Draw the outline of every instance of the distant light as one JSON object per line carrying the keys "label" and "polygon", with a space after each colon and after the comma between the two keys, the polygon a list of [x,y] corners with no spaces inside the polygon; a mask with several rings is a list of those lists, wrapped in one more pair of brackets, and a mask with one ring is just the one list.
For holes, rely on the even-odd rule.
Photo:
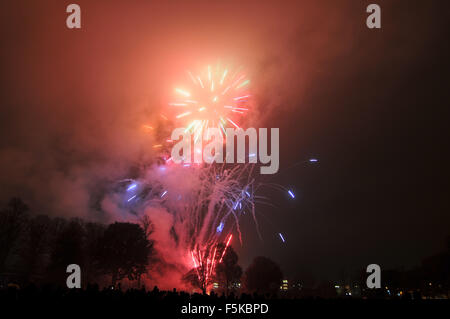
{"label": "distant light", "polygon": [[165,196],[166,195],[168,191],[167,190],[163,192],[161,196],[161,198]]}
{"label": "distant light", "polygon": [[281,239],[283,242],[284,244],[285,240],[282,234],[280,232],[279,235]]}
{"label": "distant light", "polygon": [[257,155],[255,153],[251,153],[250,155],[249,153],[249,157],[253,157]]}
{"label": "distant light", "polygon": [[127,189],[127,191],[129,191],[136,188],[137,186],[137,184],[134,184],[130,185]]}
{"label": "distant light", "polygon": [[222,231],[224,227],[224,223],[222,222],[218,225],[220,226],[217,226],[216,230],[218,233],[222,232]]}
{"label": "distant light", "polygon": [[312,158],[308,160],[310,161],[308,162],[318,162],[318,159],[314,158]]}
{"label": "distant light", "polygon": [[295,197],[294,193],[290,190],[288,190],[289,195],[293,198],[295,198]]}
{"label": "distant light", "polygon": [[185,164],[182,166],[186,167],[190,167],[190,164]]}
{"label": "distant light", "polygon": [[340,286],[339,285],[335,285],[334,288],[340,288]]}
{"label": "distant light", "polygon": [[135,195],[133,196],[126,201],[129,202],[134,199],[137,195]]}

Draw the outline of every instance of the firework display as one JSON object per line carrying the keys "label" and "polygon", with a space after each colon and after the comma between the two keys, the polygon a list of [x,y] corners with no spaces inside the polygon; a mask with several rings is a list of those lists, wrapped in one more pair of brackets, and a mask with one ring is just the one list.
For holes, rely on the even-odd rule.
{"label": "firework display", "polygon": [[[253,166],[247,165],[238,165],[228,168],[224,165],[213,165],[198,167],[188,167],[173,164],[154,167],[148,173],[147,178],[136,180],[129,179],[119,182],[124,195],[123,204],[137,211],[144,211],[154,209],[163,209],[169,212],[173,217],[173,224],[171,228],[171,236],[178,248],[184,251],[189,255],[192,262],[191,266],[197,269],[199,280],[202,275],[206,281],[213,275],[216,264],[221,261],[228,246],[231,242],[233,232],[237,233],[238,238],[242,243],[242,235],[239,223],[240,217],[248,213],[252,216],[257,227],[257,222],[255,210],[255,202],[258,198],[255,194],[255,181],[252,177]],[[186,187],[186,183],[179,183],[176,179],[181,176],[189,180],[189,187]],[[219,255],[218,246],[222,242],[226,248],[221,250]]]}
{"label": "firework display", "polygon": [[19,301],[29,308],[31,304],[79,306],[130,304],[129,310],[142,306],[151,317],[163,313],[165,318],[246,317],[288,318],[299,315],[306,305],[331,310],[335,305],[385,304],[436,303],[431,299],[450,299],[450,244],[447,177],[448,85],[444,77],[448,59],[448,1],[381,1],[377,3],[325,1],[77,1],[4,1],[0,131],[0,300],[16,309]]}
{"label": "firework display", "polygon": [[174,114],[174,119],[181,121],[189,132],[193,133],[196,141],[204,130],[210,127],[218,127],[226,136],[225,127],[231,127],[240,128],[240,121],[249,111],[249,100],[251,96],[249,89],[250,80],[247,78],[241,67],[234,71],[231,71],[227,68],[221,68],[219,64],[215,67],[207,66],[204,71],[195,75],[190,71],[186,72],[190,81],[186,88],[174,88],[175,100],[169,103],[171,109],[167,111]]}
{"label": "firework display", "polygon": [[[249,214],[254,222],[256,232],[261,239],[256,212],[256,203],[267,204],[268,199],[256,194],[257,190],[265,185],[288,194],[291,198],[295,198],[293,191],[278,185],[256,181],[253,172],[255,164],[189,164],[175,164],[167,151],[174,142],[166,136],[159,134],[153,125],[144,125],[145,130],[159,137],[154,141],[153,149],[163,161],[152,166],[139,178],[122,180],[119,184],[123,196],[122,205],[134,211],[148,212],[157,209],[162,209],[171,215],[170,237],[178,251],[182,252],[182,262],[187,270],[193,270],[202,287],[206,289],[212,282],[217,264],[221,263],[228,247],[232,241],[234,232],[241,245],[243,240],[240,220],[242,216]],[[175,127],[183,127],[192,134],[196,141],[207,128],[215,127],[220,129],[226,141],[226,127],[240,128],[242,118],[250,112],[249,103],[250,94],[249,87],[250,82],[240,68],[232,72],[217,65],[216,67],[207,66],[204,71],[197,75],[187,70],[190,86],[174,88],[175,100],[169,103],[162,116],[165,130]],[[279,237],[285,242],[283,235],[279,233]]]}

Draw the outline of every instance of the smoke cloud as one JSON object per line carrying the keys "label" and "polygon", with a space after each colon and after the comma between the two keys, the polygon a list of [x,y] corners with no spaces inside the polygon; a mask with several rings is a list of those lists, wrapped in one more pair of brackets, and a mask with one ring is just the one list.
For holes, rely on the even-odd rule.
{"label": "smoke cloud", "polygon": [[[416,37],[398,41],[400,33],[408,28],[408,23],[387,35],[377,34],[368,39],[365,24],[365,2],[355,6],[353,1],[298,1],[290,3],[269,1],[168,1],[128,1],[120,4],[110,1],[78,1],[82,11],[82,29],[70,30],[65,27],[65,3],[60,1],[39,2],[11,1],[0,4],[2,41],[0,87],[2,101],[0,123],[0,202],[5,202],[12,196],[21,196],[34,212],[56,216],[77,217],[104,222],[135,219],[120,203],[121,199],[113,190],[116,182],[126,178],[161,178],[155,170],[147,168],[157,161],[151,146],[162,137],[141,127],[149,122],[163,130],[159,114],[171,97],[174,86],[185,81],[185,69],[195,70],[218,61],[237,67],[243,65],[252,81],[253,107],[250,124],[254,126],[279,127],[287,113],[295,113],[299,119],[317,105],[333,105],[312,119],[318,122],[297,122],[298,127],[310,127],[330,119],[331,111],[339,112],[341,105],[336,105],[321,91],[333,87],[335,92],[343,88],[342,82],[357,83],[362,76],[356,70],[372,71],[378,66],[395,65],[392,77],[385,77],[387,87],[396,82],[394,77],[409,68],[408,62],[427,48],[426,36],[431,30],[425,25],[415,31]],[[173,246],[175,241],[168,235],[174,216],[161,208],[149,208],[144,211],[155,223],[156,249],[167,253],[163,257],[177,275],[187,262]],[[414,16],[399,15],[402,5],[391,5],[383,17],[383,29],[398,25],[390,12],[395,12],[402,22],[414,20]],[[184,177],[175,176],[173,181],[164,179],[173,189],[187,187],[190,181]],[[395,44],[388,59],[377,47]],[[172,284],[167,278],[178,281],[179,276],[168,276],[161,269],[160,274],[170,288]],[[367,99],[376,96],[376,91],[366,89]]]}

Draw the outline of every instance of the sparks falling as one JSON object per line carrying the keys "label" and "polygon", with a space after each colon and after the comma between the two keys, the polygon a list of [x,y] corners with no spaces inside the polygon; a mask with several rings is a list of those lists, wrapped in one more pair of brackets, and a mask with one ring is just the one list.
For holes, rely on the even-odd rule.
{"label": "sparks falling", "polygon": [[[251,95],[249,91],[250,81],[241,70],[234,71],[209,66],[197,74],[187,71],[190,85],[183,85],[172,90],[174,98],[160,117],[160,124],[147,125],[143,131],[147,134],[151,131],[153,140],[153,151],[162,161],[139,174],[140,178],[123,180],[119,189],[125,193],[121,203],[122,207],[129,209],[137,216],[144,214],[152,219],[152,211],[161,211],[170,216],[170,231],[166,232],[177,252],[181,252],[172,265],[182,265],[202,283],[202,290],[212,283],[217,265],[221,263],[234,236],[242,245],[242,237],[240,219],[245,215],[253,219],[258,236],[262,238],[256,216],[255,204],[273,205],[268,198],[256,195],[258,188],[265,186],[288,192],[291,197],[296,198],[292,191],[272,183],[256,183],[252,172],[255,165],[248,164],[240,165],[216,164],[212,165],[185,163],[177,166],[167,152],[174,141],[167,136],[161,136],[162,128],[170,130],[170,125],[184,126],[186,131],[194,136],[194,142],[200,137],[205,129],[214,127],[221,130],[226,139],[226,127],[239,128],[246,124],[243,119],[251,110],[250,103]],[[257,157],[257,153],[251,153],[248,157]],[[278,234],[284,244],[285,240],[282,234]]]}
{"label": "sparks falling", "polygon": [[218,243],[210,246],[203,250],[199,248],[190,252],[198,280],[206,288],[209,284],[215,273],[215,269],[217,265],[221,263],[225,254],[230,243],[232,238],[232,234],[228,235],[225,245]]}

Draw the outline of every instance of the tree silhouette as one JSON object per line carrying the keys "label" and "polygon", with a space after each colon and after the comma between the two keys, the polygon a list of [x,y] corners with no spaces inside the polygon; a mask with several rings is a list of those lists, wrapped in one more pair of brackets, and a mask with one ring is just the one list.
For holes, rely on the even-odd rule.
{"label": "tree silhouette", "polygon": [[193,268],[187,273],[183,276],[182,280],[187,283],[193,286],[194,287],[201,289],[203,294],[205,294],[208,286],[211,284],[211,277],[208,277],[209,271],[208,264],[204,262],[199,264],[197,268]]}
{"label": "tree silhouette", "polygon": [[243,272],[241,267],[237,264],[238,262],[238,256],[232,247],[233,246],[229,246],[223,258],[221,263],[217,264],[216,269],[216,277],[221,287],[225,287],[225,294],[228,295],[229,289],[235,287],[236,283],[240,280]]}
{"label": "tree silhouette", "polygon": [[149,242],[149,249],[148,262],[149,263],[145,264],[140,263],[136,269],[137,277],[137,283],[138,287],[141,287],[141,279],[142,275],[146,274],[148,270],[148,267],[147,267],[154,255],[154,251],[153,247],[154,245],[154,241],[149,239],[154,230],[154,225],[150,219],[147,215],[145,215],[139,220],[140,224],[140,225],[143,230],[145,235]]}
{"label": "tree silhouette", "polygon": [[193,268],[187,273],[182,277],[182,279],[185,283],[189,284],[193,287],[195,287],[201,289],[203,293],[206,293],[206,284],[202,278],[201,276],[200,279],[197,271],[199,270],[195,268]]}
{"label": "tree silhouette", "polygon": [[275,262],[268,258],[260,256],[261,257],[256,257],[246,271],[245,271],[243,283],[245,288],[250,292],[267,293],[276,293],[279,289],[280,284],[282,279],[282,273],[279,267]]}
{"label": "tree silhouette", "polygon": [[43,215],[39,215],[29,219],[26,223],[23,239],[21,243],[20,252],[21,268],[25,275],[26,280],[31,280],[31,277],[39,273],[43,270],[45,256],[49,253],[49,239],[50,241],[49,231],[51,224],[51,219],[47,216]]}
{"label": "tree silhouette", "polygon": [[67,223],[63,223],[59,220],[56,220],[55,227],[56,233],[54,236],[55,239],[50,257],[50,264],[48,270],[48,279],[50,279],[61,284],[65,283],[67,266],[71,264],[78,264],[83,268],[84,264],[83,245],[84,236],[85,236],[83,221],[80,219],[73,219]]}
{"label": "tree silhouette", "polygon": [[111,280],[112,286],[125,277],[131,280],[135,280],[148,263],[148,259],[151,249],[151,245],[144,231],[139,225],[130,223],[117,223],[109,225],[99,243],[99,266],[103,273],[111,276]]}
{"label": "tree silhouette", "polygon": [[146,215],[144,215],[139,221],[140,225],[144,231],[145,234],[147,238],[152,234],[154,230],[154,226],[152,222],[148,216]]}
{"label": "tree silhouette", "polygon": [[6,208],[0,211],[0,273],[5,271],[7,259],[12,253],[21,234],[27,217],[28,207],[20,198],[12,198],[9,202]]}
{"label": "tree silhouette", "polygon": [[106,225],[95,223],[86,223],[84,226],[85,238],[83,248],[83,260],[84,258],[83,274],[82,278],[84,283],[85,284],[94,282],[99,274],[99,243],[106,229]]}
{"label": "tree silhouette", "polygon": [[214,257],[214,264],[218,263],[222,252],[225,247],[225,245],[218,246],[216,254],[212,253],[214,252],[213,246],[211,245],[204,250],[200,252],[201,256],[200,260],[197,260],[198,264],[196,268],[191,269],[188,273],[183,276],[182,280],[185,282],[190,284],[194,287],[200,288],[205,295],[208,286],[213,282],[212,262]]}

